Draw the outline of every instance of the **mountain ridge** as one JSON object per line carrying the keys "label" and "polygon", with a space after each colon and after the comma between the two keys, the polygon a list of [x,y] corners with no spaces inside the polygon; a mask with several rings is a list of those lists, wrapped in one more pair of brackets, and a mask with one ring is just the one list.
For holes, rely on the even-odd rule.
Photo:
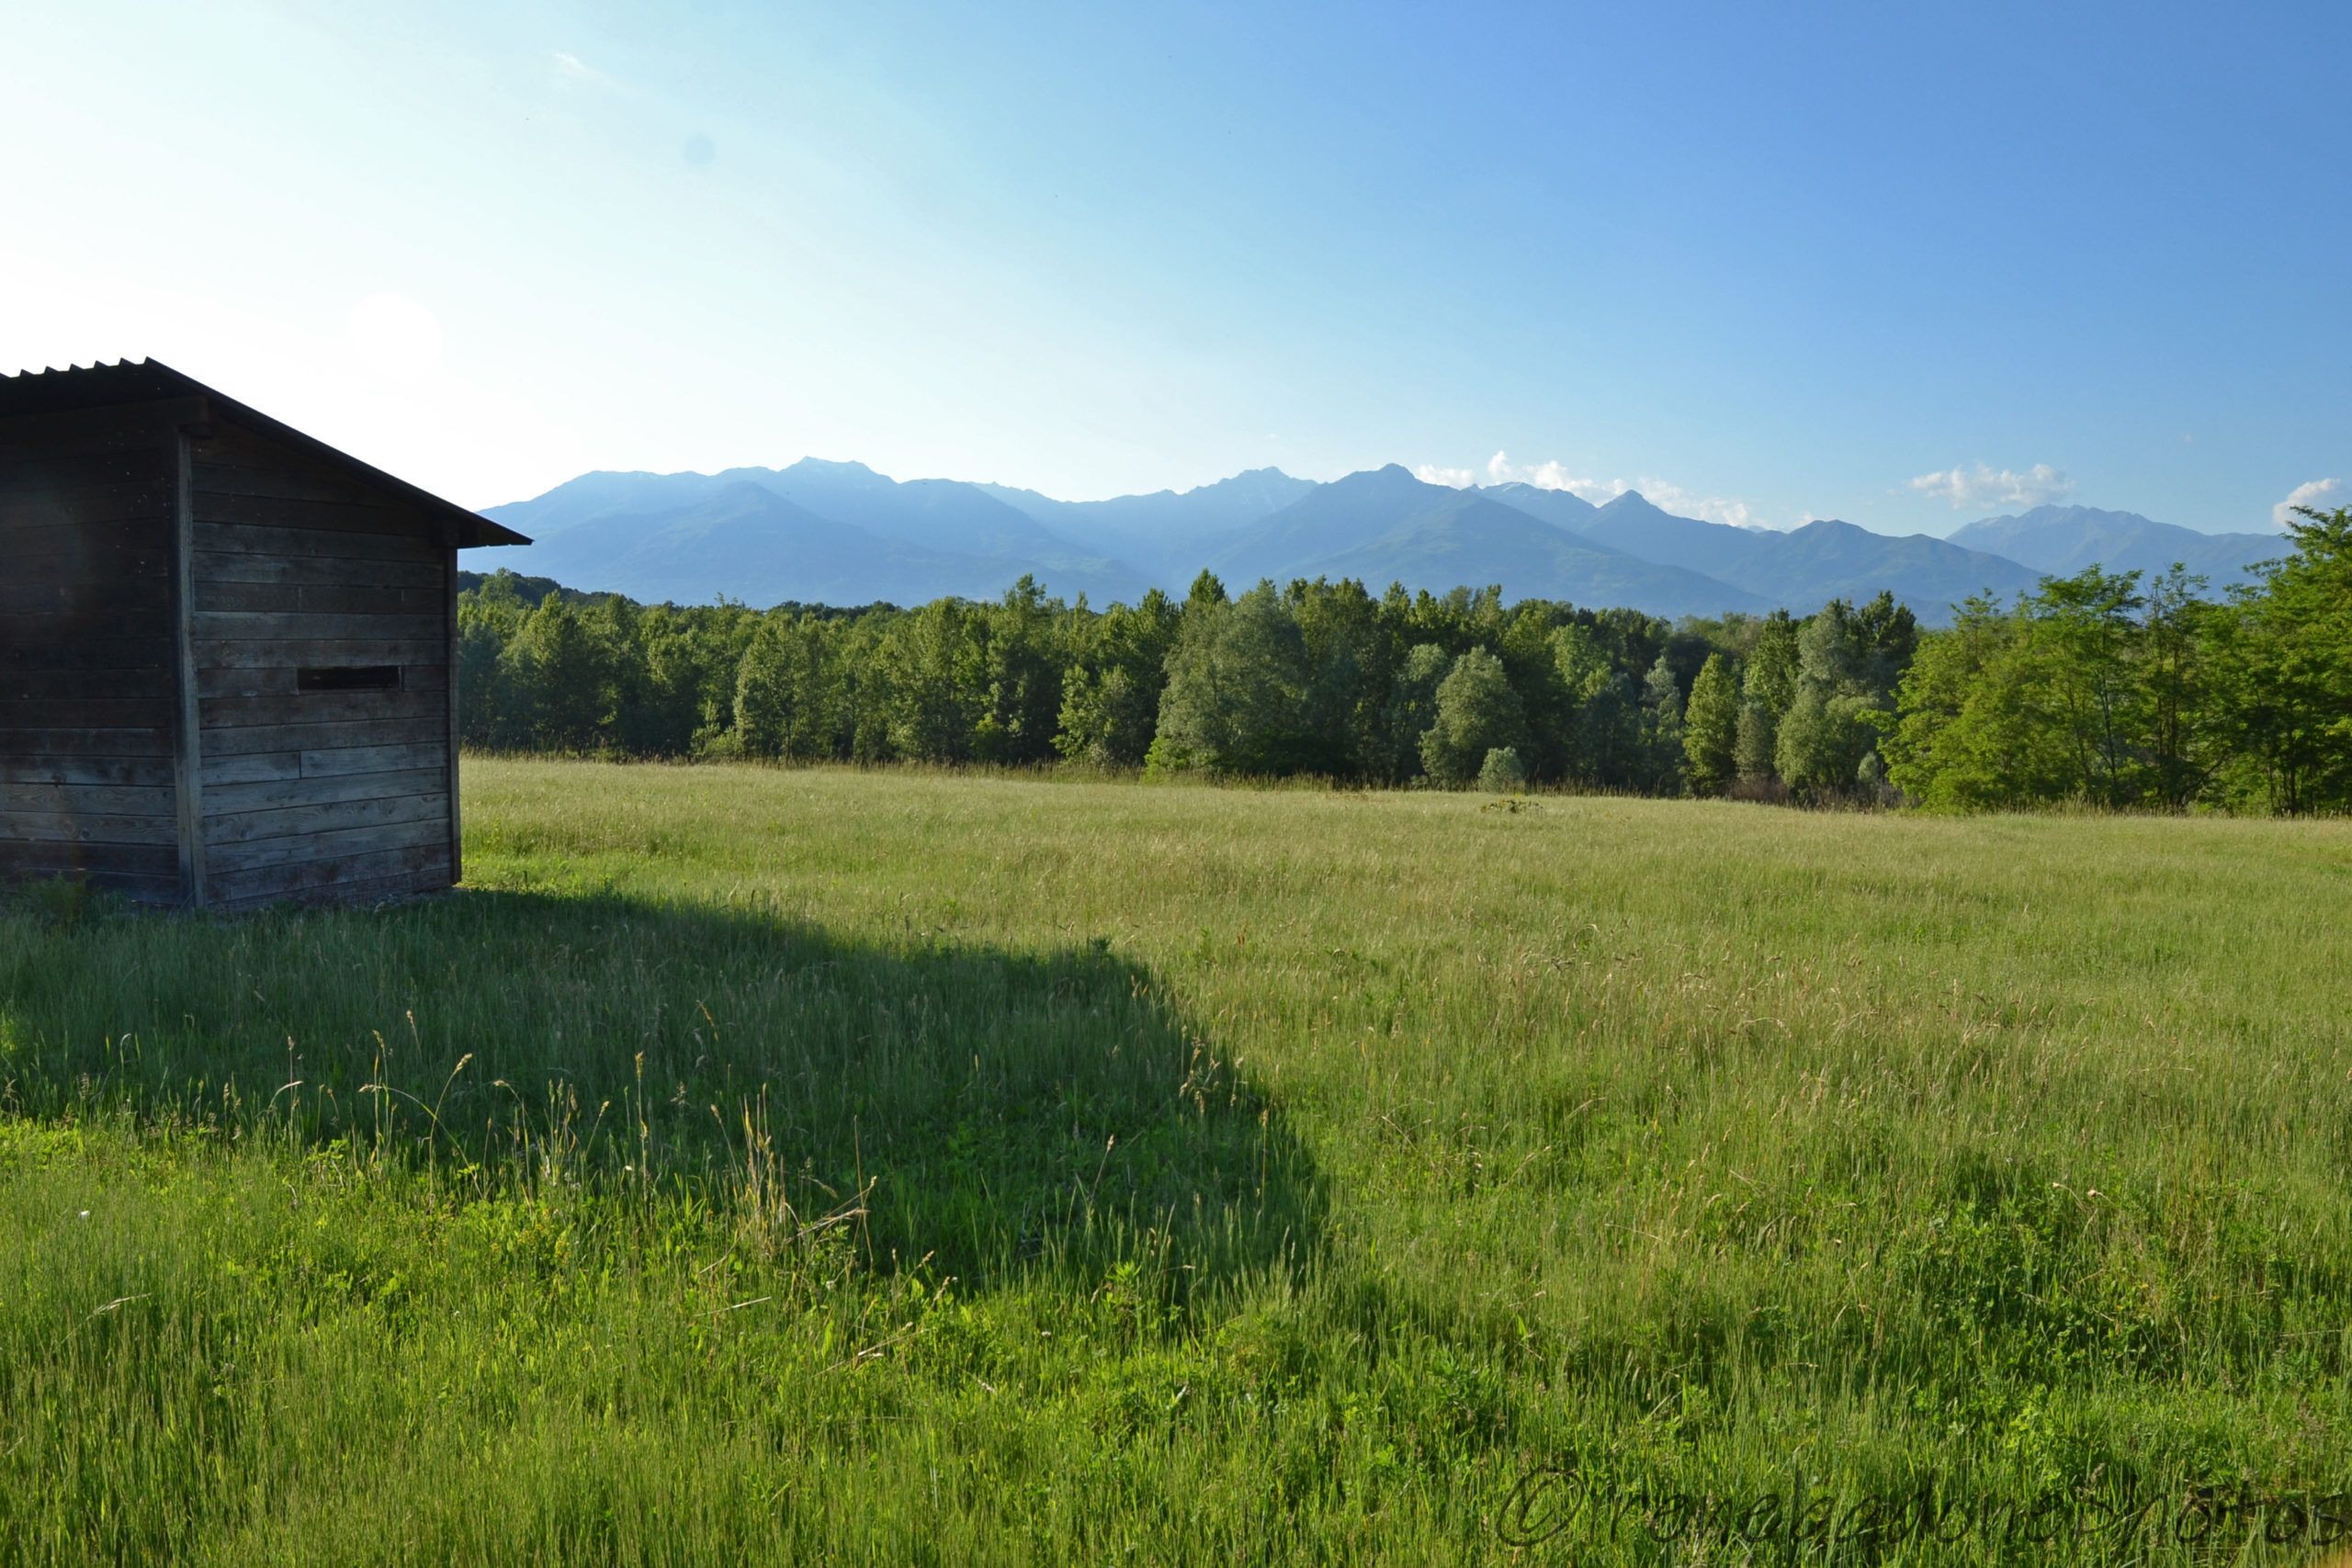
{"label": "mountain ridge", "polygon": [[[1973,592],[2009,596],[2098,558],[2111,570],[2157,570],[2176,558],[2225,583],[2244,579],[2245,562],[2278,554],[2276,536],[2204,534],[2127,513],[2063,506],[1974,521],[1947,537],[1883,534],[1834,519],[1781,533],[1678,516],[1630,489],[1604,503],[1515,481],[1481,487],[1432,485],[1395,463],[1317,483],[1266,466],[1188,490],[1070,502],[1012,486],[943,479],[894,479],[860,462],[807,457],[781,469],[742,466],[712,474],[594,469],[527,500],[484,510],[539,541],[514,552],[515,568],[596,590],[704,600],[718,592],[755,603],[992,598],[1025,574],[1062,595],[1130,602],[1152,586],[1178,592],[1204,568],[1220,572],[1236,590],[1262,578],[1342,576],[1431,591],[1499,583],[1508,596],[1556,598],[1671,616],[1785,607],[1796,613],[1890,591],[1931,625]],[[747,491],[786,504],[763,506]]]}
{"label": "mountain ridge", "polygon": [[2279,535],[2250,532],[2212,534],[2154,521],[2139,514],[2079,506],[2044,505],[2023,513],[1982,519],[1964,525],[1949,536],[1953,542],[2006,557],[2039,572],[2070,576],[2096,564],[2110,571],[2140,570],[2145,576],[2160,575],[2177,561],[2203,576],[2217,589],[2251,580],[2250,566],[2285,553],[2287,547]]}

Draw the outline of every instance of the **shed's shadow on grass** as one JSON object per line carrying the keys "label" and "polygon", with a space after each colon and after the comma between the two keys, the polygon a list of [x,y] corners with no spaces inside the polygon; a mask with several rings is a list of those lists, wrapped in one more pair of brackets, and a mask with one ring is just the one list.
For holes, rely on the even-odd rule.
{"label": "shed's shadow on grass", "polygon": [[859,1234],[877,1266],[922,1261],[974,1283],[1036,1271],[1148,1265],[1179,1295],[1205,1280],[1306,1262],[1324,1207],[1314,1168],[1277,1108],[1175,1008],[1153,975],[1097,942],[1035,953],[910,931],[891,941],[851,941],[787,917],[755,897],[713,905],[600,895],[469,890],[390,910],[269,914],[223,921],[103,913],[65,922],[16,908],[0,920],[0,1104],[38,1115],[108,1102],[235,1133],[392,1150],[407,1166],[475,1167],[482,1185],[564,1179],[617,1190],[645,1184],[741,1203],[752,1184],[807,1221],[860,1204]]}

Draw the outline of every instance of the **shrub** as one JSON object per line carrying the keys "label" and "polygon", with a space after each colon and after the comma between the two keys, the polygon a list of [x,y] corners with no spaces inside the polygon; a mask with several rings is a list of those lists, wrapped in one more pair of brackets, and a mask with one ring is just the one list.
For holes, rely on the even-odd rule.
{"label": "shrub", "polygon": [[1516,794],[1524,791],[1528,782],[1527,771],[1516,747],[1497,747],[1487,751],[1478,775],[1478,788],[1496,794]]}

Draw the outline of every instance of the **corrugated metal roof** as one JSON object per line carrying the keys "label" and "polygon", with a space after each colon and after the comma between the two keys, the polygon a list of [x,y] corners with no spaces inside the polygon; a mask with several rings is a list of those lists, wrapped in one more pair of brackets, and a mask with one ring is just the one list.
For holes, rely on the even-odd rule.
{"label": "corrugated metal roof", "polygon": [[0,375],[0,417],[82,411],[191,398],[204,399],[211,413],[339,468],[356,480],[453,525],[459,547],[528,544],[530,539],[475,513],[436,496],[262,413],[158,361],[147,359]]}

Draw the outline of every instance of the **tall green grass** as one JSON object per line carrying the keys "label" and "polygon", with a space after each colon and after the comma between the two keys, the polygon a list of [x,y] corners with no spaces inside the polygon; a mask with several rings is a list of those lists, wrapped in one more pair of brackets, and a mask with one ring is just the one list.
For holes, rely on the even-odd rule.
{"label": "tall green grass", "polygon": [[[51,894],[19,897],[0,926],[0,1555],[28,1562],[1363,1560],[1789,1561],[1768,1517],[1726,1525],[1731,1506],[1795,1494],[1830,1507],[1930,1496],[1951,1540],[1805,1548],[1805,1561],[2305,1561],[2325,1530],[2279,1501],[2352,1486],[2352,829],[2314,823],[1814,816],[1712,804],[1214,790],[955,776],[479,761],[467,768],[468,888],[403,908],[208,920],[130,915]],[[2039,1545],[1966,1519],[2041,1507],[2067,1527]]]}

